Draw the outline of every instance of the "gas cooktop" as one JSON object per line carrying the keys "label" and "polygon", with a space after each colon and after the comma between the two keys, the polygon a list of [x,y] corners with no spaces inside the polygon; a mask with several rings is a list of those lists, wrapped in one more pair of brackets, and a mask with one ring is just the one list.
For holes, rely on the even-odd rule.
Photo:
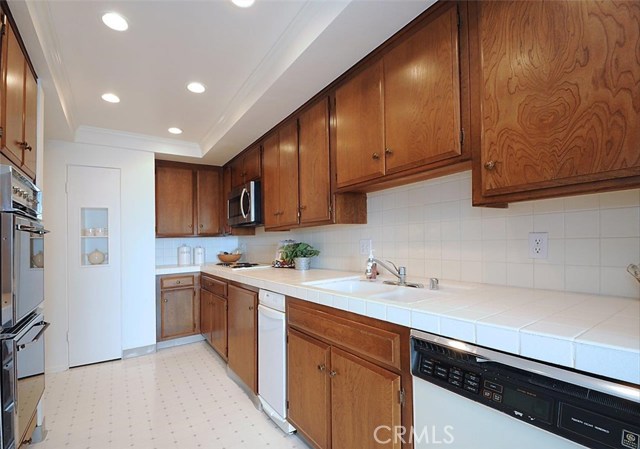
{"label": "gas cooktop", "polygon": [[244,262],[240,262],[230,263],[221,262],[216,264],[219,266],[228,267],[228,268],[235,269],[239,269],[260,268],[266,268],[270,266],[271,265],[264,264]]}

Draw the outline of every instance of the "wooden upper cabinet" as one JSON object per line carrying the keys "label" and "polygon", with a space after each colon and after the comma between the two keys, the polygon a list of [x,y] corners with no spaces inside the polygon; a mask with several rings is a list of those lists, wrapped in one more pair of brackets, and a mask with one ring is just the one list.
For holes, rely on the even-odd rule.
{"label": "wooden upper cabinet", "polygon": [[216,235],[221,233],[221,221],[220,216],[222,209],[220,202],[221,198],[220,192],[221,186],[221,173],[219,169],[198,169],[196,173],[197,190],[196,191],[197,215],[198,220],[197,227],[197,235]]}
{"label": "wooden upper cabinet", "polygon": [[447,9],[425,26],[419,28],[384,55],[384,107],[385,129],[385,174],[393,173],[461,154],[460,67],[459,61],[458,12],[456,4],[452,3]]}
{"label": "wooden upper cabinet", "polygon": [[373,190],[375,186],[396,185],[427,177],[428,171],[449,166],[449,171],[461,170],[467,167],[456,163],[468,161],[470,153],[463,144],[463,125],[469,121],[468,95],[461,95],[468,84],[468,65],[462,56],[469,56],[466,41],[466,28],[461,28],[461,11],[466,15],[467,7],[456,2],[442,2],[433,7],[425,16],[395,37],[379,52],[368,66],[347,79],[336,91],[336,156],[337,188],[342,190],[355,185],[354,190]]}
{"label": "wooden upper cabinet", "polygon": [[264,140],[263,149],[263,181],[262,186],[263,190],[264,210],[263,218],[265,229],[286,229],[298,225],[298,143],[297,124],[296,120],[290,120]]}
{"label": "wooden upper cabinet", "polygon": [[37,80],[31,69],[27,55],[23,52],[18,35],[7,15],[2,17],[5,24],[5,32],[2,38],[2,55],[0,59],[2,63],[2,112],[1,116],[2,138],[2,152],[15,166],[20,168],[30,177],[35,180],[36,171],[37,117]]}
{"label": "wooden upper cabinet", "polygon": [[222,175],[220,167],[204,166],[156,161],[156,235],[160,237],[191,236],[213,236],[222,233],[222,220],[220,216],[223,211],[221,203]]}
{"label": "wooden upper cabinet", "polygon": [[482,139],[479,153],[474,159],[474,204],[483,204],[522,200],[582,192],[640,185],[640,90],[640,62],[637,55],[640,44],[640,2],[555,1],[551,2],[523,1],[473,3],[471,41],[479,47],[473,51],[472,70],[479,77]]}
{"label": "wooden upper cabinet", "polygon": [[255,180],[260,178],[262,174],[262,169],[260,145],[257,144],[242,153],[229,164],[231,168],[231,183],[232,187],[237,187],[242,185],[249,181]]}
{"label": "wooden upper cabinet", "polygon": [[338,188],[369,180],[384,175],[384,123],[382,87],[383,63],[379,60],[363,70],[338,88],[335,95],[336,101],[336,150],[337,184]]}
{"label": "wooden upper cabinet", "polygon": [[300,114],[298,121],[299,125],[299,200],[300,224],[311,224],[331,221],[331,198],[329,144],[329,120],[328,99],[325,97]]}
{"label": "wooden upper cabinet", "polygon": [[156,235],[161,236],[174,236],[193,235],[194,231],[194,172],[192,168],[187,168],[167,166],[156,166],[155,180],[156,184]]}

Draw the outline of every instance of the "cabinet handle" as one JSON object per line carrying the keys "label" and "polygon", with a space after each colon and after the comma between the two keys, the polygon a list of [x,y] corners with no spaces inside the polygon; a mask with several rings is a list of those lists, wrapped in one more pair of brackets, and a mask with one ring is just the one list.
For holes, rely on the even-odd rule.
{"label": "cabinet handle", "polygon": [[317,367],[317,368],[320,372],[324,372],[326,369],[326,368],[325,364],[319,364]]}
{"label": "cabinet handle", "polygon": [[490,171],[495,169],[496,163],[496,162],[492,160],[485,163],[484,166],[486,170]]}
{"label": "cabinet handle", "polygon": [[166,304],[168,301],[168,299],[164,298],[163,300]]}
{"label": "cabinet handle", "polygon": [[301,211],[306,209],[306,206],[305,205],[301,205],[300,207],[299,205],[299,210],[301,210]]}
{"label": "cabinet handle", "polygon": [[25,148],[25,150],[30,151],[32,151],[32,146],[28,145],[26,145]]}
{"label": "cabinet handle", "polygon": [[202,229],[204,226],[205,225],[201,224],[198,226]]}
{"label": "cabinet handle", "polygon": [[178,280],[177,279],[176,284],[181,284],[181,282],[182,281]]}
{"label": "cabinet handle", "polygon": [[249,306],[249,310],[251,311],[254,310],[254,306]]}
{"label": "cabinet handle", "polygon": [[393,154],[393,150],[389,148],[385,148],[385,154],[387,155],[391,155]]}
{"label": "cabinet handle", "polygon": [[335,370],[331,370],[329,373],[329,376],[333,378],[334,377],[338,374]]}
{"label": "cabinet handle", "polygon": [[372,159],[376,160],[380,159],[380,155],[376,152],[375,151],[372,155]]}
{"label": "cabinet handle", "polygon": [[188,227],[190,229],[192,229],[193,225],[191,224],[189,224]]}

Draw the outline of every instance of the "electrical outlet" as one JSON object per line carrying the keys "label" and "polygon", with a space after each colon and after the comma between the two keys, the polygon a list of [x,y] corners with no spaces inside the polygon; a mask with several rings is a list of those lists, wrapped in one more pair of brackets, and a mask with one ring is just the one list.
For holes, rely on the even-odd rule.
{"label": "electrical outlet", "polygon": [[533,232],[529,234],[529,257],[535,259],[548,259],[548,232]]}
{"label": "electrical outlet", "polygon": [[372,246],[372,240],[370,239],[361,239],[360,242],[360,255],[363,255],[368,256],[371,250]]}

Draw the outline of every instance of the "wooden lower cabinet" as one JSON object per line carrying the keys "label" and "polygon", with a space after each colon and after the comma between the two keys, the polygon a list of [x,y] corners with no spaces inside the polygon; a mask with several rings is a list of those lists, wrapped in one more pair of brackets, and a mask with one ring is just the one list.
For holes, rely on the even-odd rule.
{"label": "wooden lower cabinet", "polygon": [[287,333],[288,407],[288,418],[301,435],[316,449],[347,449],[412,448],[411,442],[393,437],[391,429],[412,428],[411,384],[408,329],[388,323],[288,298],[287,307],[288,329]]}
{"label": "wooden lower cabinet", "polygon": [[198,334],[200,330],[200,292],[197,274],[183,274],[179,275],[173,275],[159,276],[157,281],[158,301],[158,322],[157,337],[158,341]]}
{"label": "wooden lower cabinet", "polygon": [[330,430],[331,414],[331,401],[330,378],[327,374],[327,370],[330,365],[330,346],[291,328],[288,333],[287,360],[288,381],[288,419],[306,438],[315,448],[328,448],[331,436]]}
{"label": "wooden lower cabinet", "polygon": [[202,275],[201,284],[201,333],[213,348],[223,359],[227,360],[227,292],[228,286],[226,281],[208,276]]}
{"label": "wooden lower cabinet", "polygon": [[227,301],[228,307],[227,317],[228,321],[228,366],[253,392],[257,394],[257,310],[258,296],[257,292],[229,284]]}

